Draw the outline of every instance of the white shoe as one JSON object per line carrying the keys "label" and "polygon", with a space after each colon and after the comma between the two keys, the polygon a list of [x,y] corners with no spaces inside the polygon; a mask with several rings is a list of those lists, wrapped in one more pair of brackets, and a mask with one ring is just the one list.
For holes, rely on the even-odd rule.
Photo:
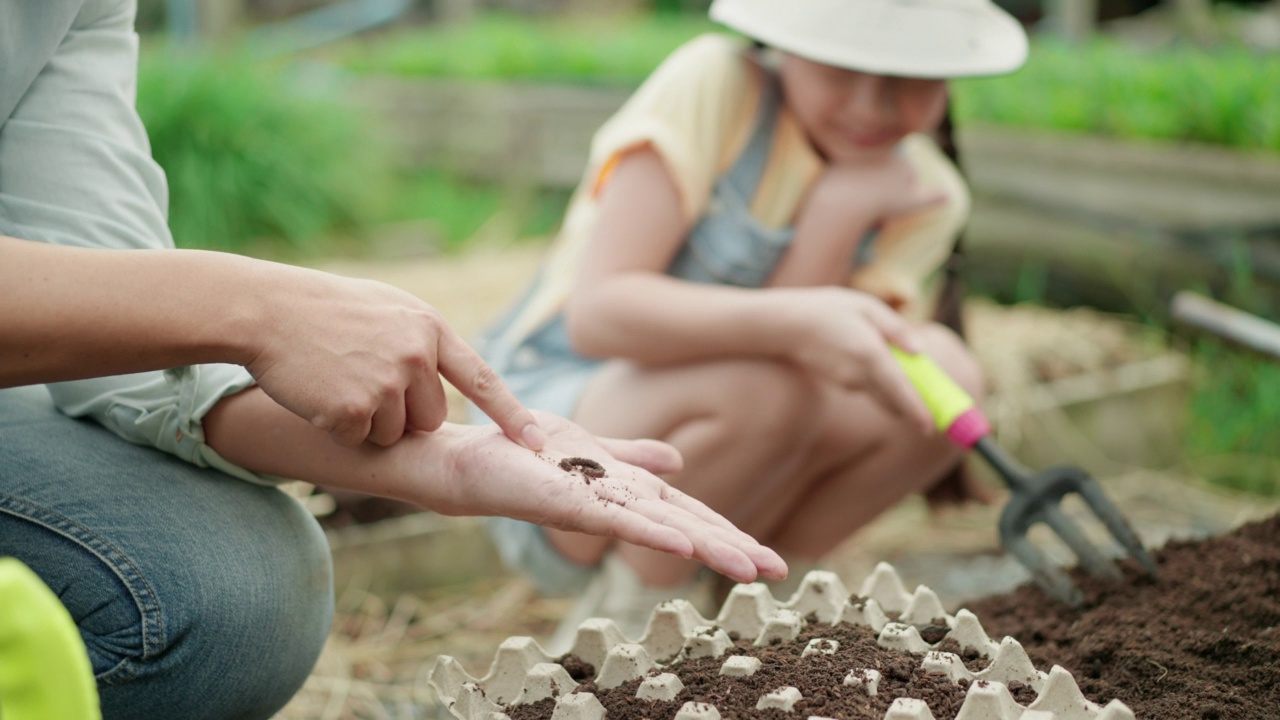
{"label": "white shoe", "polygon": [[610,553],[602,560],[600,569],[559,624],[545,648],[550,655],[557,656],[567,653],[572,646],[579,626],[590,618],[607,618],[614,621],[628,641],[637,642],[641,640],[649,619],[657,605],[668,600],[688,597],[694,593],[698,586],[697,578],[681,586],[660,588],[647,586],[630,566],[617,553]]}

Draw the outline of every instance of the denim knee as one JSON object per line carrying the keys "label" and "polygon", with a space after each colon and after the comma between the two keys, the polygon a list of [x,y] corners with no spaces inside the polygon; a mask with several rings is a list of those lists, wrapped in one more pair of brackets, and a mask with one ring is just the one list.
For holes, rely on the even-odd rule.
{"label": "denim knee", "polygon": [[[105,718],[267,718],[283,707],[302,685],[317,660],[332,624],[333,602],[329,549],[316,523],[304,512],[291,500],[277,492],[282,508],[275,526],[262,528],[262,534],[249,548],[241,547],[238,552],[209,552],[196,562],[198,570],[189,577],[194,584],[183,589],[181,604],[164,604],[159,622],[164,632],[163,645],[157,652],[130,662],[136,671],[126,683],[99,683]],[[138,698],[147,698],[148,711],[141,711]]]}
{"label": "denim knee", "polygon": [[333,580],[325,534],[302,506],[274,488],[254,486],[147,448],[129,445],[95,424],[60,416],[40,387],[0,390],[0,555],[12,555],[35,571],[67,607],[83,637],[107,719],[271,717],[300,688],[321,650],[333,619]]}
{"label": "denim knee", "polygon": [[0,550],[17,555],[51,586],[78,624],[97,682],[105,718],[267,718],[285,704],[306,679],[326,639],[333,613],[328,547],[316,523],[285,495],[261,487],[252,489],[265,495],[259,501],[274,510],[275,523],[259,528],[259,539],[240,546],[229,538],[211,539],[211,553],[192,551],[182,569],[129,553],[112,539],[57,513],[0,493]]}
{"label": "denim knee", "polygon": [[42,388],[0,390],[0,555],[12,555],[33,569],[63,602],[77,624],[91,659],[106,719],[267,718],[284,705],[309,674],[331,626],[333,604],[331,570],[327,544],[317,523],[297,502],[273,488],[249,484],[150,449],[125,443],[95,424],[68,419],[53,408]]}

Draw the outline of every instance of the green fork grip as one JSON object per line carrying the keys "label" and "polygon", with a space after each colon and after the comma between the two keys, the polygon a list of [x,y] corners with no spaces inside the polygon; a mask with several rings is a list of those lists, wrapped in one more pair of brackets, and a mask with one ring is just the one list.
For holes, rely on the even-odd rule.
{"label": "green fork grip", "polygon": [[97,692],[91,666],[75,623],[54,593],[25,565],[13,558],[0,558],[0,704],[4,720],[100,720],[101,716]]}
{"label": "green fork grip", "polygon": [[933,416],[936,427],[943,432],[947,432],[960,417],[975,409],[976,405],[971,396],[954,381],[930,358],[924,354],[911,354],[891,345],[891,351],[924,401]]}

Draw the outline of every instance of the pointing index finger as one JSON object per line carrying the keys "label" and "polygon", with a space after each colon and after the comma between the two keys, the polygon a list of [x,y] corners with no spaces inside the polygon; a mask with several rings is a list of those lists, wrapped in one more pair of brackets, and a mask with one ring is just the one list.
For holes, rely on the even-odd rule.
{"label": "pointing index finger", "polygon": [[499,426],[507,437],[530,450],[539,451],[545,446],[546,436],[529,410],[522,405],[496,373],[473,348],[449,328],[440,335],[438,365],[441,374]]}

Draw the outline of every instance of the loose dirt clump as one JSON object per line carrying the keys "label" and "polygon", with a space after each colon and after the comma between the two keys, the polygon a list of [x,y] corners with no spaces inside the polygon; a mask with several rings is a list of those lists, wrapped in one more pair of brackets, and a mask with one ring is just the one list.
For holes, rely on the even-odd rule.
{"label": "loose dirt clump", "polygon": [[563,470],[567,472],[571,472],[580,471],[589,484],[591,478],[597,479],[605,477],[605,469],[601,464],[591,459],[578,457],[569,457],[561,460],[557,465]]}
{"label": "loose dirt clump", "polygon": [[1105,583],[1077,573],[1073,577],[1087,595],[1080,611],[1058,604],[1033,586],[968,604],[992,637],[1010,635],[1018,640],[1041,670],[1056,662],[1071,672],[1089,699],[1102,703],[1116,697],[1133,709],[1139,718],[1195,718],[1225,720],[1280,717],[1280,516],[1275,516],[1224,536],[1201,541],[1172,542],[1155,554],[1161,575],[1155,583],[1142,577],[1135,565],[1125,566],[1125,584]]}

